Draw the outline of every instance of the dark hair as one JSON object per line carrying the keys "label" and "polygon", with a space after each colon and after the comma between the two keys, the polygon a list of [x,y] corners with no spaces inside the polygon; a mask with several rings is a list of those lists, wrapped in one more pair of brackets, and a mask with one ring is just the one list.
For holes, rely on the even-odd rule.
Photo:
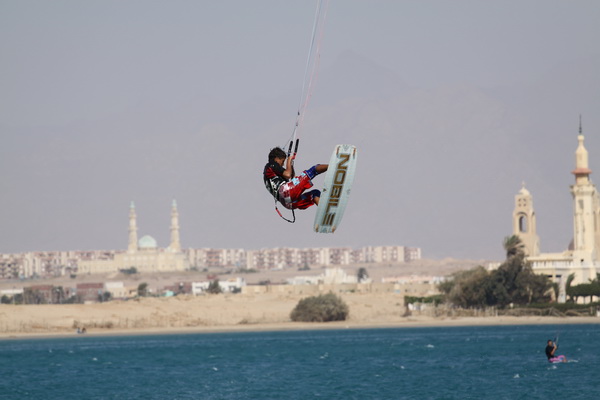
{"label": "dark hair", "polygon": [[284,158],[284,160],[287,156],[284,150],[279,147],[274,147],[276,148],[271,149],[269,153],[268,158],[269,162],[274,162],[275,158]]}

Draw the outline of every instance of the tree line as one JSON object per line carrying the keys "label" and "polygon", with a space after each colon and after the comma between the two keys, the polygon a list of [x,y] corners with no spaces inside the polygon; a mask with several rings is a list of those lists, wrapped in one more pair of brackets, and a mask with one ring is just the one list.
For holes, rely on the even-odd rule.
{"label": "tree line", "polygon": [[[519,306],[543,303],[547,303],[558,296],[559,288],[557,283],[553,283],[548,276],[536,274],[532,271],[531,263],[526,260],[524,245],[518,236],[514,235],[505,238],[503,244],[506,254],[506,259],[496,270],[490,271],[481,266],[465,271],[458,272],[452,275],[451,279],[440,284],[438,288],[443,293],[445,301],[459,307],[470,308],[477,308],[491,306],[505,308],[511,305]],[[571,283],[576,275],[572,274],[567,278],[566,287],[567,301],[576,303],[580,297],[590,297],[590,303],[594,295],[600,298],[600,274],[590,282],[572,286]]]}
{"label": "tree line", "polygon": [[454,305],[466,308],[492,306],[504,308],[510,305],[524,305],[534,303],[550,302],[552,295],[551,289],[555,287],[548,277],[534,273],[530,263],[525,260],[524,245],[518,236],[514,235],[504,239],[503,245],[506,252],[506,259],[496,270],[490,271],[481,266],[470,270],[455,273],[450,280],[446,281],[439,285],[439,289],[445,296],[446,301]]}
{"label": "tree line", "polygon": [[577,302],[580,296],[584,298],[589,297],[591,303],[594,296],[600,297],[600,273],[598,273],[595,278],[588,283],[583,283],[578,285],[572,286],[571,284],[575,276],[574,274],[569,275],[566,284],[566,293],[568,297],[568,302]]}

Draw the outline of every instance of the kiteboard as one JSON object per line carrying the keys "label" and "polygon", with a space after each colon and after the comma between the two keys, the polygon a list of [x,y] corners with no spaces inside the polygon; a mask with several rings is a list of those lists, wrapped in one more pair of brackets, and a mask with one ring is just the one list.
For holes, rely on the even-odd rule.
{"label": "kiteboard", "polygon": [[334,150],[329,162],[329,166],[324,179],[324,188],[322,191],[314,222],[314,228],[316,232],[323,233],[333,233],[338,227],[342,219],[347,203],[353,183],[357,159],[357,150],[355,146],[346,144],[347,145],[337,145]]}

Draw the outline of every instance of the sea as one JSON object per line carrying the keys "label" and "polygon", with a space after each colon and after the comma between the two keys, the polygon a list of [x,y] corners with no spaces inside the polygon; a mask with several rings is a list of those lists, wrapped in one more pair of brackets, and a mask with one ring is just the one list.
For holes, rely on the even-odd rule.
{"label": "sea", "polygon": [[[74,335],[67,338],[27,339],[0,340],[0,399],[120,399],[416,399],[600,399],[600,325],[520,325],[515,326],[401,328],[321,330],[121,336]],[[544,351],[547,340],[558,338],[559,353],[567,356],[568,363],[552,364],[547,361]]]}

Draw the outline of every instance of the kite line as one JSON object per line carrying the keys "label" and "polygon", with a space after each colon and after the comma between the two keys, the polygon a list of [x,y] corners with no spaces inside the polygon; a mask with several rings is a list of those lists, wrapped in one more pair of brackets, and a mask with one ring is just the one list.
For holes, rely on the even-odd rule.
{"label": "kite line", "polygon": [[[295,158],[298,152],[299,144],[299,138],[306,111],[318,76],[318,69],[320,62],[320,53],[329,0],[318,0],[316,7],[312,32],[306,63],[301,93],[295,122],[291,137],[288,140],[289,144],[287,153],[287,157],[292,157],[291,166],[292,164],[292,172]],[[295,213],[292,208],[292,219],[288,219],[282,215],[277,206],[277,201],[275,201],[275,208],[280,217],[291,223],[295,223]]]}

